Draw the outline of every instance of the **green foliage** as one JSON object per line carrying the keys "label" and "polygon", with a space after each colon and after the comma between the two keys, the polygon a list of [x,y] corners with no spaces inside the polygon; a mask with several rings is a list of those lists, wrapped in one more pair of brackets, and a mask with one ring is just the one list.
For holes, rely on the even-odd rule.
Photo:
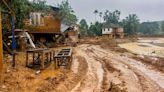
{"label": "green foliage", "polygon": [[90,27],[89,25],[88,27],[87,23],[85,19],[82,19],[79,24],[80,26],[80,34],[83,36],[101,36],[102,34],[101,29],[102,31],[102,23],[97,22],[93,24],[91,23]]}
{"label": "green foliage", "polygon": [[61,1],[63,2],[59,5],[58,5],[60,9],[59,15],[61,19],[65,22],[74,23],[76,23],[78,20],[76,16],[77,15],[75,15],[73,10],[69,4],[68,0],[64,0],[66,1]]}
{"label": "green foliage", "polygon": [[88,25],[85,19],[82,19],[79,24],[80,24],[80,34],[84,36],[87,36],[88,35],[87,30],[88,32]]}
{"label": "green foliage", "polygon": [[[29,2],[29,0],[13,0],[7,3],[9,4],[9,5],[12,10],[13,10],[14,14],[12,16],[15,16],[16,22],[16,28],[20,28],[20,29],[24,27],[24,19],[28,18],[29,17],[29,13],[35,11],[49,11],[50,9],[50,8],[47,4],[46,6],[46,1],[44,0],[45,1],[41,0],[38,0],[34,2]],[[3,10],[8,11],[8,10],[4,4],[3,5],[2,3],[3,7],[2,6]],[[11,20],[11,19],[11,15],[9,19]]]}
{"label": "green foliage", "polygon": [[96,22],[95,24],[91,24],[88,31],[88,35],[91,36],[101,36],[102,34],[102,30],[101,32],[102,28],[102,23]]}
{"label": "green foliage", "polygon": [[38,1],[33,1],[30,6],[31,11],[35,11],[33,12],[38,11],[47,12],[51,11],[51,8],[47,5],[46,4],[46,0],[36,0]]}
{"label": "green foliage", "polygon": [[161,31],[164,32],[164,21],[162,21],[161,24]]}
{"label": "green foliage", "polygon": [[16,28],[23,28],[24,24],[23,22],[25,18],[27,18],[30,12],[30,9],[28,0],[13,0],[11,4],[12,9],[13,9],[16,20]]}
{"label": "green foliage", "polygon": [[119,22],[121,12],[117,10],[113,11],[115,12],[111,12],[107,10],[106,10],[103,17],[105,22],[108,24],[110,23],[114,24],[118,24]]}
{"label": "green foliage", "polygon": [[150,35],[154,35],[158,33],[160,29],[159,26],[160,25],[156,22],[144,22],[140,24],[138,32],[141,34],[148,35],[146,36]]}
{"label": "green foliage", "polygon": [[[137,32],[139,24],[139,20],[136,14],[131,14],[124,19],[120,22],[120,16],[121,12],[117,10],[116,10],[112,12],[111,12],[107,10],[103,13],[104,12],[98,12],[100,11],[96,10],[94,12],[95,16],[97,14],[99,14],[100,18],[103,17],[103,18],[105,22],[106,23],[101,23],[97,22],[93,24],[91,24],[88,30],[87,35],[92,36],[98,36],[102,35],[102,26],[103,24],[107,25],[120,26],[124,27],[125,33],[128,37],[129,35],[133,36],[137,34]],[[86,30],[83,25],[82,27],[81,25],[81,29],[80,27],[82,34],[82,35],[86,35]],[[83,19],[80,23],[80,25],[82,24],[86,24],[86,20],[85,23]]]}
{"label": "green foliage", "polygon": [[139,24],[139,20],[136,14],[130,14],[129,16],[124,19],[123,19],[122,23],[121,23],[124,28],[125,34],[128,36],[133,36],[137,34],[137,32]]}

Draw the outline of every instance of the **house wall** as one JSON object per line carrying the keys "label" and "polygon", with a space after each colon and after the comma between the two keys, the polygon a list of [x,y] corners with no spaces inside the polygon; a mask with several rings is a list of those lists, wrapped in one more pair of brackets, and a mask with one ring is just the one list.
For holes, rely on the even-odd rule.
{"label": "house wall", "polygon": [[123,33],[124,31],[124,29],[122,28],[117,28],[116,31],[118,33]]}
{"label": "house wall", "polygon": [[71,31],[70,31],[66,34],[68,34],[68,38],[72,40],[70,41],[77,43],[79,41],[78,34],[79,36],[78,31],[73,30]]}
{"label": "house wall", "polygon": [[116,31],[117,35],[119,35],[119,38],[122,38],[120,39],[124,38],[124,29],[122,28],[117,28]]}
{"label": "house wall", "polygon": [[42,13],[35,12],[30,14],[30,19],[25,22],[26,24],[26,28],[30,30],[30,33],[60,33],[61,22],[58,18],[54,18],[54,16],[50,14],[48,15],[44,15],[44,17]]}
{"label": "house wall", "polygon": [[108,38],[114,38],[116,37],[120,38],[124,38],[124,29],[120,27],[116,28],[102,28],[102,33],[103,37]]}
{"label": "house wall", "polygon": [[30,25],[41,25],[41,20],[42,16],[41,18],[41,13],[35,12],[36,13],[31,13],[30,16]]}
{"label": "house wall", "polygon": [[108,39],[113,39],[113,37],[114,39],[113,34],[103,34],[103,38]]}
{"label": "house wall", "polygon": [[113,31],[113,29],[111,28],[103,28],[102,30],[102,34],[111,34]]}

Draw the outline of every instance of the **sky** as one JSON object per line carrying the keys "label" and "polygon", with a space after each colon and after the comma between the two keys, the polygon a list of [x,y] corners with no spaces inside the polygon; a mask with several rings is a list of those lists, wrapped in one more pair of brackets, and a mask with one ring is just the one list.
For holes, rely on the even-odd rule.
{"label": "sky", "polygon": [[[95,15],[93,13],[96,8],[99,11],[104,12],[106,10],[113,11],[117,9],[117,10],[121,11],[121,20],[130,14],[137,14],[141,22],[153,21],[157,21],[164,20],[164,0],[69,0],[69,2],[71,6],[75,12],[75,13],[78,17],[79,20],[84,19],[86,19],[88,23],[94,22],[95,20]],[[49,5],[55,5],[59,3],[61,3],[62,0],[46,0]],[[99,20],[101,19],[97,17],[97,20]]]}

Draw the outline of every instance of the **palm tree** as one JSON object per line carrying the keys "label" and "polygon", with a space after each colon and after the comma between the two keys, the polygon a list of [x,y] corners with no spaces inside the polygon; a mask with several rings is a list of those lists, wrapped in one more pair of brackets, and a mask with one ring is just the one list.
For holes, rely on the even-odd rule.
{"label": "palm tree", "polygon": [[94,11],[95,17],[95,23],[97,21],[96,17],[98,13],[98,10],[96,10]]}
{"label": "palm tree", "polygon": [[102,18],[103,13],[101,12],[99,12],[100,19],[100,23]]}

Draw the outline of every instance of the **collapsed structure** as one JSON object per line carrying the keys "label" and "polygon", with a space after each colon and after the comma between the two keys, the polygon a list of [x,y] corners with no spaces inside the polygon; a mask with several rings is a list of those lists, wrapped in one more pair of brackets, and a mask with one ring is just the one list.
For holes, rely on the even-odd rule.
{"label": "collapsed structure", "polygon": [[102,35],[106,38],[111,39],[118,38],[122,38],[120,39],[124,38],[124,31],[123,27],[117,26],[119,25],[109,24],[104,24],[102,28]]}
{"label": "collapsed structure", "polygon": [[75,44],[79,42],[79,36],[80,34],[78,25],[74,24],[73,24],[65,31],[64,32],[66,40],[66,44],[70,44],[68,43],[72,44],[70,43]]}
{"label": "collapsed structure", "polygon": [[59,8],[55,7],[51,7],[52,9],[53,10],[47,13],[48,12],[31,12],[30,15],[29,19],[26,19],[25,22],[25,28],[29,30],[28,32],[32,38],[33,41],[38,42],[44,43],[48,41],[56,40],[58,38],[54,38],[57,36],[55,35],[61,35],[60,26],[61,28],[61,21],[58,16]]}
{"label": "collapsed structure", "polygon": [[[43,67],[52,62],[50,61],[53,61],[55,56],[56,56],[55,51],[49,49],[50,46],[49,43],[57,44],[62,43],[70,43],[72,42],[77,43],[78,41],[78,37],[79,33],[78,30],[78,26],[75,25],[77,24],[66,24],[66,26],[63,26],[63,24],[62,20],[59,16],[59,8],[50,6],[51,9],[47,11],[35,11],[31,12],[27,18],[23,21],[25,25],[24,28],[26,29],[16,29],[15,27],[15,19],[11,20],[4,16],[3,15],[3,20],[5,24],[8,24],[6,28],[7,32],[4,32],[3,37],[3,41],[1,40],[3,43],[5,51],[6,51],[11,55],[13,55],[13,59],[14,65],[15,67],[15,51],[21,51],[26,52],[26,66],[30,67],[39,66],[41,70],[45,68]],[[61,62],[62,63],[61,65],[65,65],[70,64],[67,62],[70,62],[72,55],[72,50],[70,49],[65,49],[60,51],[62,52],[57,55],[61,57],[55,57],[55,62],[60,64],[58,65],[59,67]],[[33,56],[32,61],[28,56],[31,55],[31,52]],[[2,5],[7,5],[7,3],[3,1]],[[1,27],[1,22],[0,24],[0,31],[1,29],[4,31]],[[7,8],[11,11],[9,6],[7,6]],[[2,33],[0,36],[2,39]],[[13,49],[13,45],[14,43],[14,51]],[[71,57],[68,60],[67,57]],[[2,62],[3,58],[0,59],[2,59],[0,62]],[[13,43],[13,38],[15,40]],[[15,13],[13,12],[12,12],[13,15]],[[3,47],[1,46],[0,46],[1,49]],[[15,18],[12,16],[11,14],[12,18]],[[14,25],[10,25],[10,24],[14,24]],[[2,52],[0,53],[0,54],[4,53]],[[1,15],[1,9],[0,14]],[[10,16],[9,13],[8,16]],[[0,19],[1,21],[1,16]]]}

